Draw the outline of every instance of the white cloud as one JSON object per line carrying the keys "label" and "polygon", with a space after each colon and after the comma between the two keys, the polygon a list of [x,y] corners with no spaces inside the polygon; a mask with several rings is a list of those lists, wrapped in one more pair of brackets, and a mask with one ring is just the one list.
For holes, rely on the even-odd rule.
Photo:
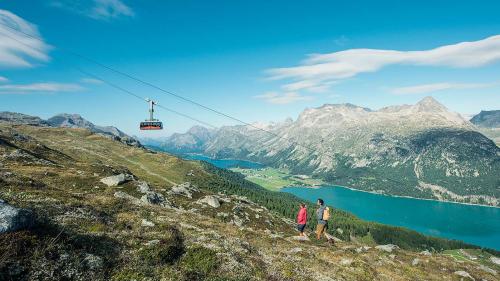
{"label": "white cloud", "polygon": [[444,82],[442,83],[436,83],[416,85],[395,88],[390,91],[394,94],[400,95],[413,94],[421,94],[428,93],[445,90],[456,89],[454,90],[467,89],[472,89],[492,87],[498,83],[458,83]]}
{"label": "white cloud", "polygon": [[55,0],[50,3],[51,6],[64,9],[79,14],[84,15],[91,18],[101,20],[106,20],[115,19],[121,17],[133,17],[135,14],[132,8],[131,8],[125,4],[120,0],[85,0],[81,1],[67,0]]}
{"label": "white cloud", "polygon": [[[20,17],[6,10],[0,10],[0,67],[32,67],[35,60],[46,62],[50,59],[47,54],[51,46],[42,41],[25,35],[22,33],[24,33],[37,38],[41,38],[36,26],[26,21]],[[6,27],[5,25],[12,27],[10,28]],[[13,31],[17,30],[21,32]]]}
{"label": "white cloud", "polygon": [[269,103],[274,104],[287,104],[299,101],[305,101],[314,99],[310,96],[303,96],[295,92],[288,92],[280,94],[280,93],[273,92],[269,92],[262,95],[258,95],[253,97],[256,98],[262,99]]}
{"label": "white cloud", "polygon": [[46,82],[44,83],[20,84],[0,85],[0,94],[23,94],[39,92],[51,93],[60,92],[73,92],[83,90],[83,89],[79,84],[62,83]]}
{"label": "white cloud", "polygon": [[88,78],[83,78],[82,77],[81,82],[89,84],[94,84],[98,85],[99,84],[103,84],[103,81],[99,80],[100,79]]}
{"label": "white cloud", "polygon": [[1,76],[0,77],[0,83],[4,83],[9,81],[8,78]]}
{"label": "white cloud", "polygon": [[477,67],[491,63],[500,60],[500,35],[495,35],[482,40],[470,42],[463,42],[451,45],[442,46],[434,49],[419,51],[405,51],[370,49],[352,49],[326,54],[316,54],[310,55],[308,59],[302,62],[300,66],[270,69],[266,71],[270,78],[275,80],[290,79],[295,82],[287,85],[300,85],[309,81],[315,81],[316,85],[326,85],[328,89],[328,83],[352,77],[362,73],[377,71],[386,66],[397,64],[429,66],[439,66],[463,68]]}

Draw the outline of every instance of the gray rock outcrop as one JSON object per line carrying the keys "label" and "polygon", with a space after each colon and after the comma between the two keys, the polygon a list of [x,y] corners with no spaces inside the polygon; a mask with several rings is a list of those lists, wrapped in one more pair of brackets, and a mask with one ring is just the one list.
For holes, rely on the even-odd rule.
{"label": "gray rock outcrop", "polygon": [[34,223],[34,216],[32,211],[25,209],[17,208],[8,204],[0,199],[0,234],[2,233],[11,232],[24,229],[30,228]]}

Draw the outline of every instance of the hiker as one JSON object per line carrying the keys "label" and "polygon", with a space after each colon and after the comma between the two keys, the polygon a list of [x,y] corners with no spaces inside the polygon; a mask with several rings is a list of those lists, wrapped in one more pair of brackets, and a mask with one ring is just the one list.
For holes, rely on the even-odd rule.
{"label": "hiker", "polygon": [[304,237],[305,237],[304,230],[306,225],[307,219],[307,209],[305,203],[301,203],[300,205],[300,209],[297,216],[297,228],[299,232],[299,236]]}
{"label": "hiker", "polygon": [[318,240],[320,240],[322,235],[324,234],[327,239],[328,242],[332,243],[334,241],[327,235],[326,231],[328,227],[328,220],[330,216],[330,212],[329,208],[325,206],[324,202],[321,198],[317,200],[317,205],[319,206],[316,212],[317,216],[317,224],[316,235]]}

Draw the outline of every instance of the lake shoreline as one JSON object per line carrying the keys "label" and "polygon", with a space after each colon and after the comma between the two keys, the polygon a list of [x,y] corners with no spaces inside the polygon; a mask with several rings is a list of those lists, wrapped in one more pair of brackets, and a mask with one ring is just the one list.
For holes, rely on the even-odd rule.
{"label": "lake shoreline", "polygon": [[[465,205],[484,207],[496,208],[500,208],[500,206],[496,206],[480,204],[460,202],[447,200],[443,200],[424,198],[413,197],[409,196],[399,195],[386,194],[363,190],[351,187],[330,183],[326,183],[318,186],[284,186],[280,188],[276,188],[280,193],[282,188],[291,187],[297,187],[307,189],[317,189],[323,187],[329,187],[324,184],[329,184],[332,186],[336,186],[348,189],[350,190],[385,196],[399,198],[406,198],[410,199],[430,201],[447,203],[451,203]],[[224,158],[212,158],[211,156],[205,155],[201,153],[181,153],[187,155],[197,155],[209,158],[215,160],[243,161],[261,165],[266,167],[268,167],[261,163],[242,159]],[[182,157],[182,154],[177,156]],[[161,151],[164,152],[171,153],[166,151]]]}
{"label": "lake shoreline", "polygon": [[330,184],[332,185],[324,185],[312,187],[296,186],[285,186],[282,188],[292,187],[308,189],[317,189],[323,187],[331,188],[334,187],[339,187],[351,190],[378,195],[390,197],[401,198],[430,201],[446,203],[451,203],[463,205],[477,206],[481,207],[500,208],[500,206],[495,206],[479,204],[471,203],[458,202],[454,201],[443,200],[424,198],[413,197],[409,196],[397,195],[386,194],[375,192],[363,190],[358,189],[346,186],[339,185],[335,184]]}

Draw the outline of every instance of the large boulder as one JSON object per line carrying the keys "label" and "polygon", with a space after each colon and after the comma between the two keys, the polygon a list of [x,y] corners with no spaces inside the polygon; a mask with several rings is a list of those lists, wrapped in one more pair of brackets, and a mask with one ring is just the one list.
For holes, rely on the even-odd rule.
{"label": "large boulder", "polygon": [[386,245],[380,245],[375,247],[376,249],[387,252],[391,253],[394,249],[395,250],[400,248],[396,245],[392,244],[388,244]]}
{"label": "large boulder", "polygon": [[156,192],[149,191],[144,195],[141,197],[141,201],[146,204],[159,205],[165,207],[167,207],[171,205],[169,201],[161,194]]}
{"label": "large boulder", "polygon": [[188,182],[185,183],[173,186],[170,191],[170,194],[181,195],[183,195],[189,198],[192,198],[191,186],[192,185]]}
{"label": "large boulder", "polygon": [[116,175],[107,177],[100,180],[100,182],[108,186],[108,187],[117,186],[127,181],[132,180],[133,180],[133,176],[121,173],[121,174]]}
{"label": "large boulder", "polygon": [[214,208],[216,208],[220,207],[220,202],[218,198],[214,196],[208,195],[203,198],[198,200],[199,203],[206,204]]}
{"label": "large boulder", "polygon": [[24,209],[14,207],[8,204],[0,199],[0,234],[2,233],[11,232],[24,229],[30,228],[34,223],[34,216],[32,211]]}

